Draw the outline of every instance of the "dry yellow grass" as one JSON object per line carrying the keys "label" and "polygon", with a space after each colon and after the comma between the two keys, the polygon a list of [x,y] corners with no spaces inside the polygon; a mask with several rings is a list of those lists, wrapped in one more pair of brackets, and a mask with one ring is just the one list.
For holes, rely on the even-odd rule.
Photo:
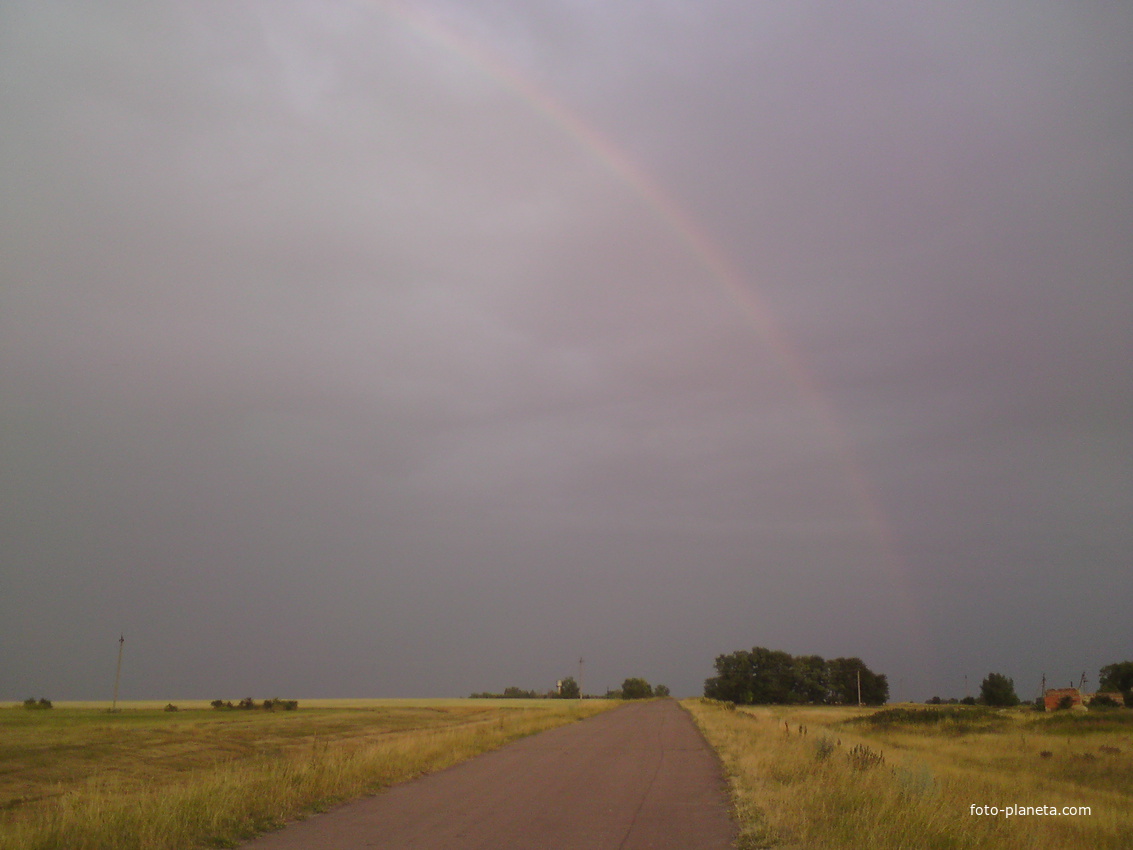
{"label": "dry yellow grass", "polygon": [[[970,723],[943,724],[846,722],[874,711],[851,708],[759,707],[730,710],[720,705],[692,699],[684,703],[721,756],[732,787],[743,847],[871,848],[1083,848],[1129,848],[1133,831],[1133,735],[1125,712],[1094,724],[1014,710]],[[973,815],[971,806],[1090,806],[1090,815]],[[872,765],[869,753],[884,759]]]}
{"label": "dry yellow grass", "polygon": [[335,701],[333,706],[288,712],[189,710],[186,701],[176,713],[130,706],[118,713],[60,706],[49,711],[0,708],[0,849],[5,850],[171,850],[175,848],[228,846],[307,813],[455,763],[521,737],[609,709],[607,701],[384,700],[380,701]]}

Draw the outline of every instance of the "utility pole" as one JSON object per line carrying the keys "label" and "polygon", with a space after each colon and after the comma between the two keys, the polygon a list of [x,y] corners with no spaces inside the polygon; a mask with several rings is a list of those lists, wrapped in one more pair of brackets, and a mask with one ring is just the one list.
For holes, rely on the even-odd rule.
{"label": "utility pole", "polygon": [[124,641],[124,635],[120,635],[119,648],[113,702],[111,712],[117,712],[116,706],[118,697],[122,658]]}
{"label": "utility pole", "polygon": [[583,675],[584,659],[580,656],[579,663],[579,678],[578,682],[579,688],[579,699],[582,700],[584,696],[583,685]]}
{"label": "utility pole", "polygon": [[861,693],[860,668],[857,671],[857,688],[858,706],[861,707],[862,703]]}

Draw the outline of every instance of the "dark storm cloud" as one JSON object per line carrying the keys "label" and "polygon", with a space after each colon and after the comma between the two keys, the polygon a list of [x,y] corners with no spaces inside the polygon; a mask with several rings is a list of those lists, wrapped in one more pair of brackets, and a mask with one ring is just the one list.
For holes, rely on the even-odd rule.
{"label": "dark storm cloud", "polygon": [[[585,656],[595,690],[639,674],[693,694],[717,653],[758,644],[827,655],[857,654],[890,676],[897,697],[958,694],[963,680],[1000,668],[1025,688],[1044,671],[1098,667],[1126,653],[1131,499],[1130,319],[1131,15],[1121,4],[622,4],[504,3],[410,5],[291,3],[178,6],[11,4],[0,15],[1,375],[3,398],[2,696],[103,697],[119,632],[127,631],[126,695],[433,695],[554,683]],[[737,298],[591,143],[559,125],[507,81],[510,73],[560,101],[653,177],[718,242],[789,339],[836,418],[836,435],[785,359],[760,336]],[[1037,639],[1035,621],[1095,624]]]}

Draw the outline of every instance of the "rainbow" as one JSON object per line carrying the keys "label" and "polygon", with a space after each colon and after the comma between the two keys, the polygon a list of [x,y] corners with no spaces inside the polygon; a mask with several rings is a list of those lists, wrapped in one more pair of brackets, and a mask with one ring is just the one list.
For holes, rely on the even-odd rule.
{"label": "rainbow", "polygon": [[579,146],[646,203],[663,225],[681,241],[689,253],[727,292],[802,395],[834,450],[861,517],[875,537],[881,564],[897,592],[903,610],[899,612],[913,635],[919,634],[916,625],[919,619],[908,584],[898,539],[882,505],[833,406],[800,353],[783,332],[769,307],[744,278],[716,240],[672,197],[656,179],[599,130],[510,63],[427,10],[395,0],[373,0],[388,17],[461,58],[511,92],[577,142]]}

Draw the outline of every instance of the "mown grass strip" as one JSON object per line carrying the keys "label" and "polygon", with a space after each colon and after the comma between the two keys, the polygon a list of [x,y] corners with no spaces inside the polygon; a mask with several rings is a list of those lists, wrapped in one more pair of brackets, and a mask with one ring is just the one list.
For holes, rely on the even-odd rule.
{"label": "mown grass strip", "polygon": [[[437,725],[362,736],[353,725],[345,737],[320,737],[295,745],[206,766],[192,766],[178,775],[175,761],[166,765],[170,771],[144,786],[109,758],[102,771],[60,787],[55,797],[31,805],[12,807],[0,822],[0,847],[4,850],[181,850],[192,847],[233,847],[257,834],[338,803],[456,763],[512,741],[605,710],[610,704],[597,701],[580,704],[547,703],[541,708],[477,710],[471,718],[458,718],[454,726],[444,708],[436,709]],[[241,729],[246,741],[255,731],[255,718]]]}

